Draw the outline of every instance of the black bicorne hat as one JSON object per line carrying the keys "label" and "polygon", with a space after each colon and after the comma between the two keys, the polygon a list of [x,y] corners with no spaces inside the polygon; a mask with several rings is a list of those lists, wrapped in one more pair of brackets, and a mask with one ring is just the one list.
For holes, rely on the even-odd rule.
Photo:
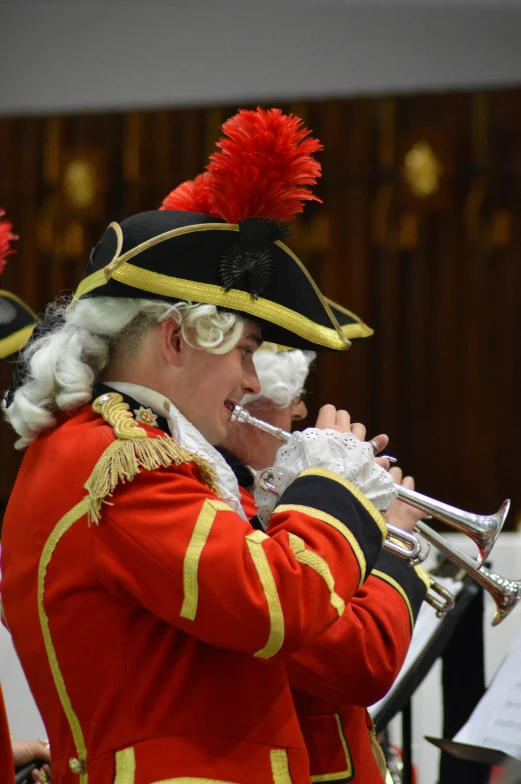
{"label": "black bicorne hat", "polygon": [[0,289],[0,360],[15,360],[19,351],[26,345],[38,321],[36,314],[20,299],[10,292]]}
{"label": "black bicorne hat", "polygon": [[341,350],[349,347],[349,341],[337,322],[328,304],[302,263],[282,240],[289,232],[286,222],[303,209],[305,200],[318,200],[306,186],[315,183],[320,173],[320,164],[310,155],[322,146],[311,138],[299,119],[275,109],[265,110],[241,111],[222,126],[224,134],[206,172],[194,180],[180,186],[167,197],[161,209],[135,215],[119,223],[111,223],[93,251],[83,279],[76,292],[75,299],[98,296],[152,298],[175,302],[181,300],[210,304],[243,314],[261,322],[264,340],[305,349]]}

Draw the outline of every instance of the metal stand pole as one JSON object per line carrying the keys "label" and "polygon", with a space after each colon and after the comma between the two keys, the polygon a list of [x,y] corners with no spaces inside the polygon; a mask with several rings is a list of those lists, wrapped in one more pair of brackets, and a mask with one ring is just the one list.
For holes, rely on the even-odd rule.
{"label": "metal stand pole", "polygon": [[402,736],[403,770],[403,784],[413,784],[412,769],[412,705],[410,699],[402,710]]}

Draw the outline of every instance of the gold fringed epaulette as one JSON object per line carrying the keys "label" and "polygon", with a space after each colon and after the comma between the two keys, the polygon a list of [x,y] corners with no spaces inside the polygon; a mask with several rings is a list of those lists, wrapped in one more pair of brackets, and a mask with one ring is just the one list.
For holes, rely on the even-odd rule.
{"label": "gold fringed epaulette", "polygon": [[103,394],[94,401],[92,408],[96,413],[100,413],[107,423],[112,426],[117,440],[110,444],[98,461],[90,477],[84,486],[90,496],[89,522],[100,523],[102,503],[110,503],[106,498],[111,497],[118,484],[132,481],[141,469],[150,471],[173,464],[178,465],[193,462],[197,465],[203,482],[216,493],[218,486],[218,479],[214,468],[203,458],[184,448],[168,435],[153,437],[134,420],[127,404],[118,392]]}

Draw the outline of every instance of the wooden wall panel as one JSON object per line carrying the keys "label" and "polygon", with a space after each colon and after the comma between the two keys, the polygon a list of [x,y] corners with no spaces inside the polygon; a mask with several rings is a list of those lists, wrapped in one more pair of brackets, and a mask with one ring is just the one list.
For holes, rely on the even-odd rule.
{"label": "wooden wall panel", "polygon": [[[373,338],[355,343],[346,355],[320,355],[310,383],[310,413],[327,400],[346,407],[375,434],[384,431],[391,435],[391,450],[424,491],[476,511],[492,511],[507,494],[514,499],[510,527],[521,514],[516,442],[521,432],[521,409],[517,401],[521,382],[520,334],[521,244],[519,209],[521,202],[521,90],[491,92],[393,96],[287,104],[280,107],[301,115],[324,143],[324,175],[317,189],[324,206],[312,204],[294,224],[291,243],[326,293],[360,314],[377,331]],[[108,223],[138,211],[155,208],[171,188],[201,171],[218,137],[220,124],[235,111],[234,105],[209,108],[26,118],[0,118],[0,200],[20,235],[19,254],[12,258],[0,282],[39,309],[54,296],[75,288],[91,249]],[[0,430],[0,499],[7,499],[19,462],[12,449],[13,439],[5,425]],[[0,368],[0,384],[7,387],[9,370]]]}

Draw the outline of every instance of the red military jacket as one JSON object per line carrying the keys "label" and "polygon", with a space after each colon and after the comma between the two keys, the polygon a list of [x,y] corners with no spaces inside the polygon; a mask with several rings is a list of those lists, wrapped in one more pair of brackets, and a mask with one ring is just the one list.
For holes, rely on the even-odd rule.
{"label": "red military jacket", "polygon": [[141,784],[213,782],[245,784],[309,784],[309,760],[286,674],[285,658],[337,623],[379,555],[385,528],[381,515],[353,485],[328,472],[307,470],[282,495],[267,533],[256,530],[217,496],[210,464],[188,452],[158,428],[137,423],[130,414],[140,406],[109,390],[40,436],[27,450],[4,519],[2,557],[4,612],[23,667],[46,726],[51,744],[53,774],[57,784]]}
{"label": "red military jacket", "polygon": [[[414,622],[428,587],[428,578],[421,568],[412,569],[396,556],[382,552],[371,574],[354,596],[340,619],[322,635],[286,658],[286,667],[299,720],[309,755],[312,782],[359,782],[363,784],[380,784],[384,781],[385,759],[376,738],[374,727],[366,708],[383,698],[394,682],[404,661],[410,643]],[[241,504],[251,519],[257,513],[252,493],[241,484]],[[244,477],[233,456],[231,462],[238,477]]]}

